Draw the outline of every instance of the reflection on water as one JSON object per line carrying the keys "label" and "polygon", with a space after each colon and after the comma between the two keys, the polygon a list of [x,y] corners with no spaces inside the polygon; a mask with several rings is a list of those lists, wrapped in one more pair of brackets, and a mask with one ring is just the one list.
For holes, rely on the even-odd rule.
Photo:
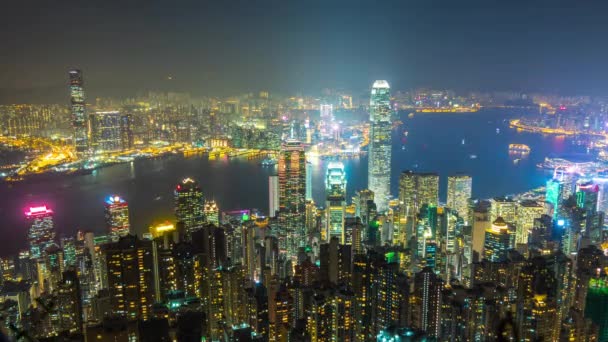
{"label": "reflection on water", "polygon": [[[26,223],[22,216],[23,209],[31,204],[46,203],[55,211],[57,228],[60,233],[71,234],[79,229],[104,232],[103,199],[110,193],[120,194],[129,202],[133,227],[138,232],[144,232],[152,221],[173,218],[172,190],[181,178],[192,177],[199,181],[205,195],[216,200],[221,210],[240,208],[257,208],[265,212],[268,210],[268,176],[276,171],[274,167],[262,167],[255,161],[219,159],[211,162],[204,156],[183,157],[174,156],[166,158],[142,160],[101,169],[90,175],[68,178],[48,183],[8,185],[0,183],[0,214],[3,218],[0,232],[14,247],[3,252],[10,253],[25,245]],[[473,175],[473,196],[484,197],[520,192],[543,184],[547,175],[534,166],[549,154],[584,152],[584,147],[573,145],[568,139],[517,132],[509,128],[506,120],[512,116],[499,111],[481,111],[473,114],[422,114],[409,118],[403,115],[404,124],[394,131],[394,138],[391,188],[394,195],[398,194],[398,180],[400,172],[406,169],[438,172],[441,177],[441,198],[445,198],[446,176],[452,173],[465,172]],[[347,177],[348,200],[357,190],[367,187],[367,156],[344,160]],[[312,163],[313,196],[318,205],[324,206],[324,174],[327,161],[315,159]],[[512,143],[521,143],[531,147],[530,155],[516,163],[509,157],[508,146]]]}

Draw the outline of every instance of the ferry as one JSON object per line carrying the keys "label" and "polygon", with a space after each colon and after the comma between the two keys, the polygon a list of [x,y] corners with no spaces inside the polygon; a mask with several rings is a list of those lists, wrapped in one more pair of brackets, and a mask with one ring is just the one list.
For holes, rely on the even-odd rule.
{"label": "ferry", "polygon": [[273,158],[265,158],[265,159],[261,161],[260,165],[263,166],[273,166],[277,164],[277,160]]}
{"label": "ferry", "polygon": [[510,144],[509,147],[509,152],[514,153],[530,153],[531,149],[528,145],[522,144]]}

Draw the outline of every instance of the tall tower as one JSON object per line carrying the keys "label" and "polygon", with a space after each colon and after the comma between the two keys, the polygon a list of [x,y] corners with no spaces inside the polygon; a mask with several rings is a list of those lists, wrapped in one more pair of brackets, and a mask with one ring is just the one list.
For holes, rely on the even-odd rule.
{"label": "tall tower", "polygon": [[85,97],[84,93],[82,72],[77,69],[69,70],[70,99],[72,118],[73,136],[73,140],[77,153],[81,155],[87,152],[88,148],[87,121],[85,111]]}
{"label": "tall tower", "polygon": [[46,248],[53,244],[55,239],[55,233],[53,219],[53,211],[47,208],[47,206],[39,206],[37,207],[30,207],[28,211],[25,212],[26,217],[30,223],[30,227],[28,233],[28,241],[30,248],[30,259],[36,259],[41,258]]}
{"label": "tall tower", "polygon": [[326,220],[327,224],[327,235],[326,237],[328,241],[333,237],[337,237],[341,243],[345,243],[344,230],[344,222],[346,202],[346,180],[344,166],[341,162],[332,162],[327,165],[326,180],[326,210],[327,216]]}
{"label": "tall tower", "polygon": [[468,213],[469,211],[468,202],[472,195],[472,180],[471,176],[462,174],[448,176],[447,201],[447,206],[457,212],[460,217],[462,217],[466,225],[470,221]]}
{"label": "tall tower", "polygon": [[305,227],[305,221],[306,203],[305,199],[306,191],[306,160],[304,148],[301,142],[294,140],[288,140],[282,145],[278,160],[279,202],[279,220],[284,230],[284,239],[285,243],[282,247],[286,248],[289,256],[293,257],[297,256],[298,247],[302,247],[306,244]]}
{"label": "tall tower", "polygon": [[107,197],[105,204],[105,219],[107,228],[110,234],[120,236],[124,236],[130,233],[130,226],[128,204],[124,199],[116,195]]}
{"label": "tall tower", "polygon": [[181,183],[177,185],[174,191],[175,214],[178,227],[184,232],[188,238],[192,232],[201,228],[205,222],[204,213],[204,201],[203,194],[197,182],[190,178],[185,178]]}
{"label": "tall tower", "polygon": [[279,187],[278,176],[272,174],[269,178],[269,217],[275,217],[279,209]]}
{"label": "tall tower", "polygon": [[391,135],[391,119],[390,96],[390,88],[388,83],[382,79],[374,83],[371,90],[370,107],[369,155],[368,164],[368,188],[374,192],[378,212],[386,211],[388,208],[388,199],[390,195],[391,161],[391,150],[392,146]]}

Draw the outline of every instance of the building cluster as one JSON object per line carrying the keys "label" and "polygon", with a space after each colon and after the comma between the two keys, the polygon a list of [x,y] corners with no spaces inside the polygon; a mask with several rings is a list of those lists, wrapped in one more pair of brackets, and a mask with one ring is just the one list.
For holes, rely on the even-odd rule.
{"label": "building cluster", "polygon": [[[437,173],[404,171],[399,175],[398,196],[391,198],[391,123],[390,88],[385,80],[373,84],[370,104],[369,189],[360,189],[348,204],[346,169],[340,161],[327,162],[324,203],[313,203],[305,144],[291,137],[282,141],[277,160],[277,174],[269,177],[268,216],[254,210],[220,211],[217,204],[208,198],[195,179],[185,178],[173,190],[175,220],[155,223],[144,233],[131,227],[128,201],[114,194],[105,200],[106,234],[79,233],[74,237],[57,238],[52,210],[46,206],[31,207],[25,214],[29,247],[17,256],[0,259],[0,308],[7,331],[40,340],[153,341],[498,341],[608,341],[608,279],[604,223],[607,183],[560,171],[547,184],[545,196],[535,199],[494,198],[487,200],[472,199],[472,178],[464,173],[447,176],[447,201],[439,200],[440,177]],[[330,107],[324,107],[323,121],[331,124]]]}

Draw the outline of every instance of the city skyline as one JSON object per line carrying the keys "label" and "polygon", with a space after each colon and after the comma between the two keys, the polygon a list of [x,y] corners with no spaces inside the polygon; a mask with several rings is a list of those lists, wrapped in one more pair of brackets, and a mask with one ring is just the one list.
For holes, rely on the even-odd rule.
{"label": "city skyline", "polygon": [[0,291],[0,341],[193,341],[241,342],[608,341],[608,69],[602,59],[608,49],[599,43],[608,32],[602,19],[608,4],[592,1],[577,5],[563,0],[530,3],[466,0],[454,3],[402,1],[218,2],[46,2],[8,3],[0,18],[9,29],[0,31],[7,53],[0,55]]}

